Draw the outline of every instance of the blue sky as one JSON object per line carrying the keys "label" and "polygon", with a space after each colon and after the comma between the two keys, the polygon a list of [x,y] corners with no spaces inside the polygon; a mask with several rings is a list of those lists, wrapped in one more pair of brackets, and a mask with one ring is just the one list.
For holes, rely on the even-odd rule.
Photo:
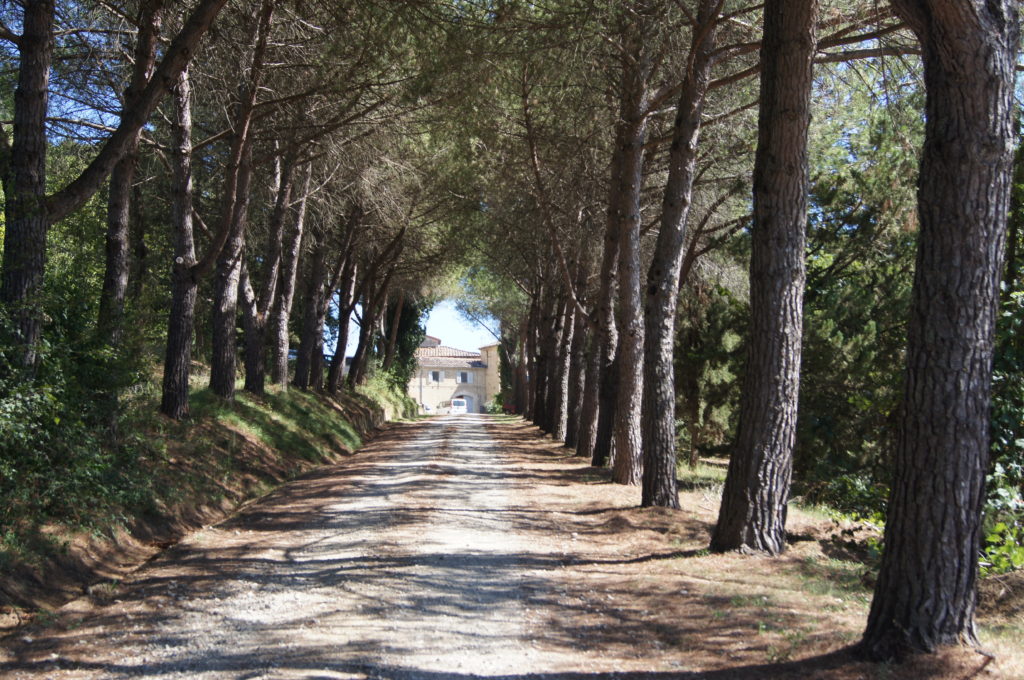
{"label": "blue sky", "polygon": [[[454,304],[447,299],[436,305],[429,314],[426,321],[427,334],[441,339],[444,345],[473,352],[483,346],[494,344],[497,341],[493,334],[480,325],[466,319],[456,310]],[[351,356],[355,351],[358,340],[359,327],[353,319],[349,329],[349,340],[346,355]],[[333,345],[326,348],[327,353],[333,352]]]}
{"label": "blue sky", "polygon": [[443,345],[470,351],[474,351],[483,346],[494,344],[497,340],[494,335],[483,327],[473,322],[466,320],[455,308],[454,304],[448,300],[444,300],[434,307],[427,318],[426,324],[427,334],[441,339]]}

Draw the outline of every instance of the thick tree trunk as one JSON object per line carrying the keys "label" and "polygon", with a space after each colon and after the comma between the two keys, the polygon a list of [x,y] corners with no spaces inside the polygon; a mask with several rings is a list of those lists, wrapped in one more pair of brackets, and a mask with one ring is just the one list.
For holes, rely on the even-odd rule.
{"label": "thick tree trunk", "polygon": [[596,444],[598,415],[598,392],[601,374],[601,356],[600,352],[601,340],[598,334],[594,333],[588,339],[580,340],[586,344],[580,403],[575,448],[577,456],[588,458],[592,458]]}
{"label": "thick tree trunk", "polygon": [[171,212],[175,243],[172,270],[172,287],[160,412],[173,419],[184,419],[189,413],[189,379],[195,306],[198,285],[191,272],[196,260],[193,233],[193,197],[191,159],[191,93],[188,71],[184,70],[179,77],[178,84],[174,91],[174,120],[171,126],[171,153],[173,161]]}
{"label": "thick tree trunk", "polygon": [[590,458],[593,467],[605,467],[610,460],[616,401],[618,374],[617,350],[618,346],[618,332],[615,320],[615,299],[617,290],[619,253],[619,210],[616,206],[623,165],[622,145],[617,143],[611,160],[607,219],[604,237],[599,289],[595,309],[597,325],[597,337],[594,349],[597,366],[590,372],[595,382],[588,381],[587,392],[596,396],[596,402],[592,405],[585,403],[578,455]]}
{"label": "thick tree trunk", "polygon": [[550,294],[545,294],[538,313],[538,325],[534,328],[535,342],[535,356],[534,360],[536,380],[534,390],[533,421],[542,432],[550,432],[550,413],[548,409],[548,399],[551,357],[550,353],[553,338],[557,339],[556,330],[554,324],[553,300]]}
{"label": "thick tree trunk", "polygon": [[588,366],[587,345],[587,320],[585,316],[580,310],[576,309],[574,315],[572,342],[570,348],[570,364],[568,376],[567,409],[567,415],[565,443],[566,447],[575,449],[579,440],[580,425],[583,406],[586,372]]}
{"label": "thick tree trunk", "polygon": [[20,62],[14,105],[13,141],[9,150],[5,150],[10,166],[5,179],[5,225],[3,269],[0,279],[0,300],[13,317],[23,366],[32,368],[36,362],[42,323],[39,295],[44,276],[46,239],[49,225],[65,217],[85,203],[101,186],[164,95],[176,81],[226,0],[205,0],[197,5],[180,32],[167,49],[159,66],[134,105],[122,111],[119,124],[93,160],[77,178],[55,194],[46,197],[45,155],[46,151],[45,120],[47,112],[49,67],[52,58],[54,5],[53,0],[34,0],[23,4],[22,35],[18,39]]}
{"label": "thick tree trunk", "polygon": [[641,271],[640,230],[642,225],[641,200],[648,103],[648,82],[652,67],[651,58],[646,45],[651,19],[639,12],[626,31],[619,127],[616,137],[622,151],[622,164],[618,218],[620,231],[617,322],[619,331],[618,347],[619,373],[614,430],[615,457],[613,462],[612,479],[616,483],[632,485],[640,484],[642,473],[641,422],[641,406],[643,394],[644,334],[641,295]]}
{"label": "thick tree trunk", "polygon": [[741,400],[737,441],[730,462],[718,520],[710,546],[717,551],[741,549],[775,555],[785,550],[785,524],[795,438],[800,369],[808,179],[807,138],[810,116],[810,98],[818,0],[770,0],[765,4],[758,144],[754,173],[754,215],[751,264],[751,330],[748,359]]}
{"label": "thick tree trunk", "polygon": [[218,259],[214,279],[212,319],[212,346],[210,388],[215,395],[225,399],[234,398],[237,369],[237,343],[238,307],[249,198],[249,185],[251,178],[251,155],[247,152],[239,169],[234,221],[230,236]]}
{"label": "thick tree trunk", "polygon": [[599,322],[603,330],[600,335],[599,356],[600,367],[599,382],[597,386],[598,406],[594,445],[591,461],[592,467],[606,467],[611,459],[614,422],[616,413],[619,371],[618,346],[618,333],[614,316],[614,296],[618,270],[617,261],[618,246],[617,237],[610,245],[606,237],[606,257],[608,252],[615,261],[609,284],[608,297],[603,303],[599,311]]}
{"label": "thick tree trunk", "polygon": [[400,322],[405,304],[405,291],[399,291],[398,298],[395,304],[390,327],[387,344],[381,369],[385,371],[389,370],[395,359],[396,347]]}
{"label": "thick tree trunk", "polygon": [[0,300],[13,320],[18,342],[22,345],[21,362],[27,369],[35,366],[42,326],[41,293],[45,265],[47,232],[49,224],[45,203],[47,145],[45,123],[48,106],[48,86],[53,47],[54,0],[25,3],[22,34],[19,45],[20,61],[14,99],[13,140],[7,160],[9,165],[5,182],[5,222],[2,277],[0,281]]}
{"label": "thick tree trunk", "polygon": [[338,305],[340,317],[338,339],[328,372],[327,387],[327,393],[336,394],[340,388],[342,381],[348,344],[348,338],[352,312],[356,303],[356,285],[358,274],[358,267],[353,258],[349,259],[344,268],[338,292]]}
{"label": "thick tree trunk", "polygon": [[348,380],[349,387],[353,389],[366,381],[371,356],[374,350],[374,337],[382,325],[382,316],[385,310],[385,304],[391,280],[396,267],[392,265],[383,280],[376,283],[377,287],[374,289],[375,277],[373,268],[364,281],[362,324],[355,353],[351,365]]}
{"label": "thick tree trunk", "polygon": [[365,373],[362,367],[370,351],[370,344],[373,332],[374,317],[369,315],[369,303],[364,302],[363,313],[361,317],[360,331],[357,340],[357,344],[350,367],[347,383],[350,389],[354,389],[360,382]]}
{"label": "thick tree trunk", "polygon": [[885,534],[885,549],[862,647],[871,657],[885,659],[960,643],[977,644],[975,626],[977,563],[989,446],[990,393],[994,330],[1011,181],[1014,140],[1014,73],[1019,40],[1018,2],[1008,0],[962,2],[897,0],[893,5],[920,38],[924,63],[927,121],[919,184],[920,233],[908,336],[907,365]]}
{"label": "thick tree trunk", "polygon": [[549,322],[553,331],[544,335],[545,353],[546,358],[545,369],[547,374],[544,381],[545,391],[543,404],[544,410],[544,432],[554,435],[557,425],[557,420],[560,358],[560,350],[564,333],[564,323],[565,319],[562,313],[564,306],[564,302],[555,296],[551,302],[550,309],[551,315]]}
{"label": "thick tree trunk", "polygon": [[249,191],[252,172],[252,125],[256,101],[260,86],[275,0],[263,0],[254,35],[254,43],[248,80],[241,84],[234,120],[234,130],[223,185],[220,235],[223,241],[215,242],[213,250],[195,268],[201,274],[213,259],[213,252],[217,251],[212,322],[212,352],[210,386],[214,394],[225,399],[234,398],[237,361],[237,309],[250,196]]}
{"label": "thick tree trunk", "polygon": [[719,0],[702,0],[698,14],[698,25],[694,27],[691,48],[690,71],[686,74],[678,105],[669,160],[669,175],[664,196],[660,229],[647,279],[645,307],[645,354],[642,428],[643,438],[643,475],[642,506],[679,507],[676,479],[676,448],[674,360],[675,323],[678,301],[679,280],[686,237],[704,100],[710,82]]}
{"label": "thick tree trunk", "polygon": [[247,272],[243,271],[242,291],[245,338],[245,390],[255,394],[263,394],[266,380],[266,339],[271,310],[275,308],[279,283],[285,225],[292,193],[294,178],[294,160],[288,157],[281,165],[274,207],[271,216],[267,241],[268,252],[262,254],[261,282],[258,291],[252,287]]}
{"label": "thick tree trunk", "polygon": [[259,300],[251,283],[247,264],[243,262],[239,287],[239,298],[243,306],[242,314],[244,337],[244,350],[243,359],[245,379],[243,389],[250,393],[260,395],[264,393],[266,375],[265,364],[265,350],[267,323],[267,318],[259,313]]}
{"label": "thick tree trunk", "polygon": [[[105,274],[100,299],[98,325],[102,340],[113,346],[119,345],[123,330],[123,318],[128,287],[130,264],[130,228],[132,212],[131,203],[141,130],[136,130],[129,138],[123,156],[114,167],[110,176],[108,193]],[[143,90],[151,76],[156,57],[156,50],[161,24],[161,3],[155,0],[146,0],[140,14],[132,75],[124,96],[124,108],[130,108],[136,105]]]}
{"label": "thick tree trunk", "polygon": [[558,344],[552,389],[552,434],[555,440],[565,442],[567,438],[570,402],[569,401],[570,373],[572,358],[573,333],[575,328],[576,311],[575,302],[567,298],[562,305],[559,344]]}
{"label": "thick tree trunk", "polygon": [[324,281],[326,274],[326,239],[322,237],[313,246],[312,261],[306,286],[303,307],[303,317],[293,385],[302,390],[308,389],[313,382],[313,355],[317,348],[322,346],[322,338],[318,344],[317,333],[317,318],[323,303],[324,291]]}
{"label": "thick tree trunk", "polygon": [[516,414],[525,415],[527,411],[529,389],[528,358],[527,350],[529,329],[528,322],[523,322],[521,326],[517,349],[518,357],[515,372],[514,402]]}
{"label": "thick tree trunk", "polygon": [[289,328],[295,292],[299,260],[302,248],[306,208],[311,179],[311,170],[308,166],[303,187],[302,196],[295,212],[294,227],[283,252],[280,273],[280,294],[273,308],[274,347],[271,380],[283,388],[287,388],[288,380]]}
{"label": "thick tree trunk", "polygon": [[539,292],[532,295],[530,308],[527,323],[524,330],[524,364],[526,368],[526,389],[524,395],[525,400],[523,414],[527,420],[533,421],[537,387],[537,325],[539,321]]}

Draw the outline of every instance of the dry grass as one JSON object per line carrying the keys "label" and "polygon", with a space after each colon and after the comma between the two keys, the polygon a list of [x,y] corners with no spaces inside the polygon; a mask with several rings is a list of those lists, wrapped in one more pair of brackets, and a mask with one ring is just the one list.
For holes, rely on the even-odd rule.
{"label": "dry grass", "polygon": [[563,606],[557,620],[549,621],[553,637],[585,648],[596,647],[621,658],[623,671],[657,670],[701,672],[704,678],[955,679],[975,677],[1024,679],[1024,622],[1019,614],[1024,589],[1019,578],[1004,579],[1002,597],[994,601],[992,584],[985,584],[979,619],[983,645],[996,656],[994,660],[967,649],[953,649],[898,665],[864,663],[852,657],[848,649],[860,639],[871,600],[871,571],[837,539],[838,526],[820,513],[791,509],[788,528],[795,541],[779,559],[707,552],[709,532],[717,515],[722,467],[713,463],[697,469],[680,498],[682,510],[638,509],[639,491],[609,483],[604,471],[595,470],[523,422],[496,424],[491,432],[525,468],[546,482],[534,485],[535,503],[555,511],[545,526],[531,529],[560,531],[566,538],[568,564],[556,589]]}

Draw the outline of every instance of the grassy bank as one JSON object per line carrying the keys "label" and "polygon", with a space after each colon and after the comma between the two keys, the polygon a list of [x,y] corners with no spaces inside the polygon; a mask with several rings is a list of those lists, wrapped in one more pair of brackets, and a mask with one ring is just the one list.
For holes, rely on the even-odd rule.
{"label": "grassy bank", "polygon": [[234,402],[223,402],[204,389],[194,392],[191,418],[179,423],[156,415],[155,406],[146,395],[130,406],[131,414],[121,422],[120,445],[108,451],[96,449],[79,460],[62,460],[49,477],[23,477],[32,484],[7,485],[0,538],[0,625],[16,624],[33,611],[58,606],[95,584],[117,579],[190,531],[220,521],[245,503],[318,466],[336,462],[358,450],[368,434],[389,420],[409,416],[408,401],[381,385],[371,385],[357,393],[332,398],[296,390],[270,390],[262,398],[240,392]]}

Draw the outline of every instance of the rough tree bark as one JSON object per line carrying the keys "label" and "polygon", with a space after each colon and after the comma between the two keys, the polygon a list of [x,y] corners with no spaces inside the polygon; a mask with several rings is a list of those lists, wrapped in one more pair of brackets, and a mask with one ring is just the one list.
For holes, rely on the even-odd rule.
{"label": "rough tree bark", "polygon": [[81,174],[55,194],[45,196],[46,173],[45,166],[46,144],[45,120],[47,113],[49,73],[53,49],[54,2],[50,0],[23,3],[22,35],[14,37],[19,53],[18,80],[14,104],[13,138],[9,146],[3,137],[5,168],[0,168],[5,184],[5,227],[3,264],[0,276],[0,299],[14,319],[21,364],[27,368],[35,367],[43,317],[38,302],[45,269],[45,245],[49,226],[82,206],[102,185],[165,94],[174,87],[200,41],[227,0],[205,0],[197,5],[165,52],[162,60],[133,106],[122,110],[118,126]]}
{"label": "rough tree bark", "polygon": [[405,305],[405,291],[401,289],[398,293],[398,298],[395,303],[385,352],[381,368],[385,371],[389,370],[393,363],[396,355],[396,348],[400,321]]}
{"label": "rough tree bark", "polygon": [[524,320],[520,325],[520,330],[517,342],[517,358],[515,371],[514,390],[515,413],[525,415],[527,411],[529,389],[528,362],[528,355],[527,350],[529,331],[528,321]]}
{"label": "rough tree bark", "polygon": [[[264,63],[276,0],[263,0],[254,28],[252,54],[248,72],[239,87],[239,95],[233,119],[233,131],[221,198],[221,234],[223,239],[215,260],[214,299],[212,314],[212,347],[210,386],[214,394],[227,400],[234,397],[237,362],[237,342],[236,337],[237,311],[249,202],[249,188],[252,172],[252,128],[256,101],[263,75]],[[210,264],[208,259],[196,266],[200,270]]]}
{"label": "rough tree bark", "polygon": [[718,519],[710,546],[715,551],[739,550],[778,554],[785,549],[786,506],[790,487],[799,384],[808,182],[807,135],[809,124],[813,58],[816,47],[817,0],[768,0],[765,5],[761,61],[759,136],[754,169],[752,252],[750,268],[752,321],[748,357],[741,400],[737,442],[731,458]]}
{"label": "rough tree bark", "polygon": [[614,430],[615,457],[613,461],[612,480],[617,483],[631,485],[640,484],[642,474],[641,423],[641,405],[643,393],[644,333],[641,296],[641,271],[640,230],[642,225],[641,202],[649,93],[648,83],[653,66],[647,40],[652,21],[646,7],[640,7],[626,23],[622,62],[621,107],[616,138],[622,153],[618,222],[620,231],[617,322],[619,331],[618,349],[619,373]]}
{"label": "rough tree bark", "polygon": [[252,173],[251,154],[248,149],[239,166],[236,186],[237,198],[234,202],[234,216],[230,235],[217,260],[214,281],[212,316],[212,349],[210,375],[210,389],[216,395],[224,399],[233,399],[235,392],[238,347],[237,339],[238,305],[245,244],[245,234],[248,220],[249,190]]}
{"label": "rough tree bark", "polygon": [[47,144],[45,126],[48,103],[48,87],[53,48],[54,1],[42,0],[25,4],[22,35],[19,40],[20,63],[14,101],[13,137],[5,171],[5,224],[2,281],[0,285],[0,298],[13,320],[19,341],[24,349],[21,360],[25,367],[36,365],[38,343],[41,335],[41,311],[38,296],[41,290],[45,265],[47,229],[49,225],[45,208]]}
{"label": "rough tree bark", "polygon": [[676,479],[676,452],[674,356],[675,326],[679,285],[696,164],[703,106],[710,81],[713,62],[717,16],[723,0],[702,0],[698,12],[698,25],[693,28],[689,62],[678,104],[669,159],[669,174],[664,196],[660,229],[647,279],[645,306],[645,352],[642,420],[643,462],[642,506],[679,507]]}
{"label": "rough tree bark", "polygon": [[605,467],[610,459],[615,410],[618,375],[617,349],[618,345],[618,332],[615,320],[615,301],[618,277],[619,245],[620,232],[615,201],[619,195],[618,188],[622,167],[621,145],[615,144],[610,165],[610,173],[608,209],[604,236],[599,290],[595,304],[597,334],[594,360],[597,364],[588,371],[587,394],[593,393],[596,397],[595,403],[585,402],[581,422],[580,444],[577,455],[591,458],[592,467]]}
{"label": "rough tree bark", "polygon": [[340,388],[342,380],[348,343],[348,337],[352,312],[357,302],[356,286],[358,277],[358,265],[353,257],[346,264],[342,274],[341,283],[338,290],[339,327],[337,343],[329,368],[326,388],[328,393],[336,395]]}
{"label": "rough tree bark", "polygon": [[524,408],[522,412],[524,417],[532,422],[534,418],[534,408],[536,400],[537,382],[537,328],[539,313],[539,290],[531,294],[531,302],[527,322],[524,326],[524,338],[523,343],[524,355],[524,365],[526,369],[526,389],[524,393]]}
{"label": "rough tree bark", "polygon": [[[130,266],[129,260],[133,186],[138,159],[138,149],[141,132],[139,128],[130,137],[122,157],[115,165],[110,175],[108,192],[105,272],[98,315],[98,326],[102,339],[114,347],[120,343],[123,330],[123,318],[128,287]],[[134,107],[152,74],[162,21],[163,0],[147,0],[142,5],[137,23],[138,27],[132,74],[124,95],[124,108]]]}
{"label": "rough tree bark", "polygon": [[585,363],[582,378],[581,397],[579,409],[575,447],[575,455],[592,459],[597,435],[598,409],[598,386],[600,382],[601,368],[601,357],[600,352],[601,338],[599,333],[593,333],[585,340],[581,338],[580,341],[586,344],[584,359]]}
{"label": "rough tree bark", "polygon": [[171,154],[173,162],[171,216],[174,234],[174,257],[171,274],[172,286],[160,412],[173,419],[183,419],[189,415],[189,380],[196,299],[198,284],[193,272],[196,259],[193,231],[193,191],[191,161],[192,138],[191,91],[188,69],[182,72],[174,92],[174,116],[171,128]]}
{"label": "rough tree bark", "polygon": [[271,311],[276,303],[279,283],[285,226],[294,183],[295,163],[293,158],[287,157],[281,162],[274,208],[271,214],[267,244],[270,251],[263,254],[260,286],[258,290],[253,287],[249,277],[247,268],[243,270],[242,286],[243,316],[245,336],[245,390],[255,394],[263,394],[266,380],[265,346]]}
{"label": "rough tree bark", "polygon": [[289,239],[284,249],[280,271],[281,280],[280,285],[281,291],[273,309],[273,322],[274,342],[271,381],[281,387],[286,389],[288,382],[289,327],[294,299],[299,261],[302,248],[306,210],[312,174],[311,165],[307,165],[306,175],[301,196],[295,211],[294,225]]}
{"label": "rough tree bark", "polygon": [[310,268],[305,290],[303,305],[303,317],[300,338],[300,345],[297,352],[295,372],[292,385],[305,391],[311,386],[313,379],[312,375],[313,355],[317,348],[322,347],[322,337],[318,344],[317,332],[319,311],[323,307],[326,270],[327,245],[325,236],[321,235],[314,243]]}
{"label": "rough tree bark", "polygon": [[555,360],[554,379],[552,383],[552,398],[551,402],[552,420],[552,434],[555,440],[565,442],[567,435],[567,430],[569,417],[568,412],[571,406],[569,401],[570,373],[572,358],[572,346],[577,312],[575,303],[570,294],[562,304],[559,341]]}
{"label": "rough tree bark", "polygon": [[550,364],[553,360],[551,353],[552,342],[557,343],[557,331],[555,324],[554,298],[544,287],[541,294],[542,301],[538,305],[537,323],[533,330],[535,337],[534,372],[535,376],[533,414],[532,422],[543,432],[550,432],[550,413],[548,409],[550,370]]}
{"label": "rough tree bark", "polygon": [[885,535],[885,549],[861,650],[874,658],[885,659],[959,643],[976,644],[975,622],[977,563],[989,446],[990,391],[995,319],[1011,182],[1014,141],[1014,74],[1019,41],[1019,8],[1016,0],[894,0],[893,6],[917,35],[922,47],[926,93],[926,130],[918,191],[920,230],[908,336],[907,363]]}
{"label": "rough tree bark", "polygon": [[[586,373],[588,366],[587,341],[588,337],[588,320],[582,311],[577,309],[574,314],[573,333],[570,351],[570,365],[568,379],[568,402],[565,443],[566,447],[576,449],[579,439],[581,417],[583,407]],[[586,268],[581,268],[581,272],[578,282],[577,290],[584,290],[586,283]],[[581,300],[581,305],[586,301]]]}

